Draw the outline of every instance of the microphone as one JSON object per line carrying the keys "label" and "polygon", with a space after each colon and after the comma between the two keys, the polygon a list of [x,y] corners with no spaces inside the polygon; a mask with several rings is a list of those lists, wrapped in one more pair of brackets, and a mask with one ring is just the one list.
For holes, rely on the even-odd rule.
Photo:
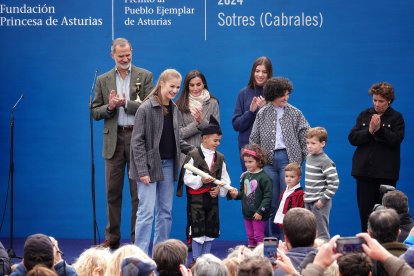
{"label": "microphone", "polygon": [[93,80],[90,94],[90,98],[89,100],[90,108],[92,108],[92,97],[96,83],[97,75],[98,71],[98,67],[97,69],[96,67]]}
{"label": "microphone", "polygon": [[12,108],[12,111],[16,110],[15,109],[23,98],[24,98],[24,94],[20,94],[22,95],[20,97]]}

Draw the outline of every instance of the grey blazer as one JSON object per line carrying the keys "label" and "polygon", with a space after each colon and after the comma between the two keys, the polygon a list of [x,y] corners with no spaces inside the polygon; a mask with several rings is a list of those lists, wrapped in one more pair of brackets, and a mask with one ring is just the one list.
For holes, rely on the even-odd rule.
{"label": "grey blazer", "polygon": [[[159,146],[162,133],[164,120],[161,106],[155,98],[155,96],[152,96],[142,103],[135,116],[135,123],[131,138],[130,153],[131,163],[130,161],[129,178],[137,180],[142,176],[149,176],[152,182],[164,180],[161,158],[159,150]],[[173,125],[176,148],[176,154],[174,160],[174,179],[177,180],[178,176],[179,163],[181,151],[187,154],[193,147],[180,138],[179,118],[180,114],[176,105],[171,100],[173,116]]]}
{"label": "grey blazer", "polygon": [[[99,120],[104,119],[103,140],[103,147],[102,154],[104,159],[111,159],[115,151],[117,138],[118,113],[118,109],[111,113],[107,112],[107,108],[109,104],[109,94],[111,90],[116,90],[115,68],[101,75],[97,79],[95,93],[95,97],[92,103],[92,115],[95,120]],[[140,103],[135,101],[139,95],[142,101],[151,91],[153,87],[153,74],[148,70],[131,65],[130,95],[130,99],[127,103],[126,113],[129,114],[135,115]],[[140,82],[140,86],[136,84]]]}

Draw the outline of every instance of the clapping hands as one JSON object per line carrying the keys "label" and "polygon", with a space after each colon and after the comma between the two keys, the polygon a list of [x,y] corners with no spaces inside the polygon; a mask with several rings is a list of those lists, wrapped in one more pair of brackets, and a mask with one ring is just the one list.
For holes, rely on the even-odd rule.
{"label": "clapping hands", "polygon": [[259,97],[253,97],[253,99],[250,105],[250,110],[251,112],[255,112],[258,108],[259,109],[265,105],[266,103],[265,99],[261,96],[257,96]]}
{"label": "clapping hands", "polygon": [[109,110],[113,110],[117,107],[121,107],[125,106],[126,102],[125,95],[123,92],[119,97],[117,94],[115,90],[111,90],[111,91],[109,95]]}

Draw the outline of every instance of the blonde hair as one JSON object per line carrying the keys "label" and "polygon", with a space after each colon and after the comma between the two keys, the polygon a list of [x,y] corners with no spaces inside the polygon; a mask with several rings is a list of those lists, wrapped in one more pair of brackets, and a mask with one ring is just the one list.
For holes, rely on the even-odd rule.
{"label": "blonde hair", "polygon": [[144,259],[151,260],[149,256],[138,247],[136,245],[128,244],[117,249],[112,255],[108,263],[107,270],[106,268],[105,276],[107,276],[120,275],[121,267],[122,260],[126,257],[133,256],[135,256],[141,259]]}
{"label": "blonde hair", "polygon": [[230,252],[227,256],[227,258],[231,258],[235,257],[243,259],[246,257],[252,256],[253,254],[252,250],[244,245],[237,245],[236,247],[229,249],[229,253]]}
{"label": "blonde hair", "polygon": [[287,171],[291,171],[295,172],[298,176],[302,176],[302,172],[301,167],[298,163],[294,162],[287,164],[285,168],[285,172]]}
{"label": "blonde hair", "polygon": [[161,83],[165,83],[164,84],[168,81],[172,79],[178,79],[182,80],[182,76],[181,75],[177,70],[173,69],[166,69],[161,73],[159,77],[156,85],[150,93],[145,99],[145,100],[154,95],[158,103],[162,106],[163,110],[163,114],[167,114],[167,110],[162,103],[163,99],[161,93],[160,94],[161,88]]}
{"label": "blonde hair", "polygon": [[321,142],[327,142],[328,135],[326,129],[322,127],[316,127],[308,129],[306,136],[306,138],[310,139],[314,137],[317,137],[320,143]]}
{"label": "blonde hair", "polygon": [[242,261],[242,259],[237,257],[232,257],[230,258],[225,258],[223,261],[224,265],[225,265],[228,271],[228,275],[231,276],[236,276],[237,274],[238,268],[240,264]]}
{"label": "blonde hair", "polygon": [[104,275],[107,268],[108,263],[111,256],[110,250],[106,248],[92,247],[82,252],[82,253],[77,259],[73,265],[79,276],[92,276],[94,271],[98,272],[100,276]]}

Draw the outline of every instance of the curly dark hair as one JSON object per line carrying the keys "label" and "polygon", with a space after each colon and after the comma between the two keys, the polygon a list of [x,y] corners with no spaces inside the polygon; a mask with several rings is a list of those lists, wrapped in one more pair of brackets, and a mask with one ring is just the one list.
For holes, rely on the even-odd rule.
{"label": "curly dark hair", "polygon": [[386,82],[381,82],[377,83],[374,83],[370,88],[368,91],[368,94],[371,95],[379,95],[386,99],[391,103],[393,102],[395,98],[394,89],[392,85]]}
{"label": "curly dark hair", "polygon": [[267,102],[271,102],[277,98],[283,97],[284,96],[286,92],[291,93],[293,89],[293,86],[289,79],[282,77],[273,77],[268,80],[264,86],[264,97]]}
{"label": "curly dark hair", "polygon": [[[254,158],[257,162],[257,164],[259,168],[263,168],[266,163],[266,154],[263,149],[259,146],[255,144],[248,144],[244,146],[241,151],[241,158],[243,159],[244,156],[246,156]],[[255,156],[250,153],[243,151],[245,150],[254,151],[256,155],[257,156]]]}

